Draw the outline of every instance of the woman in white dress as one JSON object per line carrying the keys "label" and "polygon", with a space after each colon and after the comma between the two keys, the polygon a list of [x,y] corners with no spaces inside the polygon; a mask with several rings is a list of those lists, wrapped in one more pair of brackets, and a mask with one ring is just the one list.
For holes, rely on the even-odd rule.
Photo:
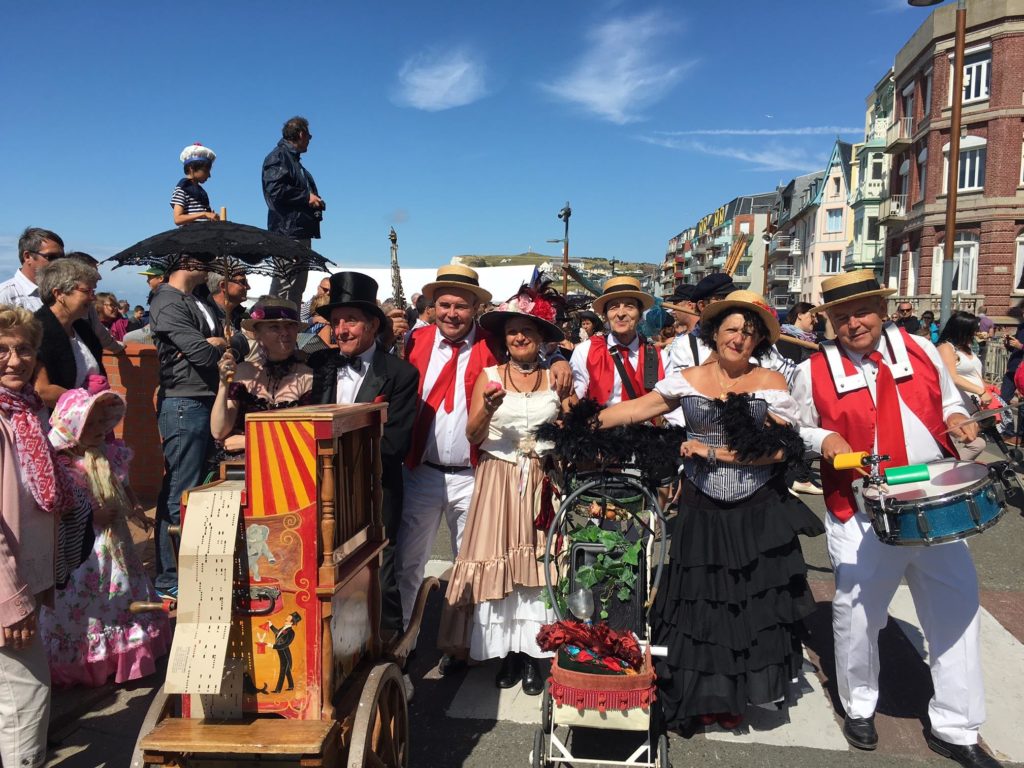
{"label": "woman in white dress", "polygon": [[[971,412],[988,407],[994,396],[984,378],[983,364],[979,356],[972,351],[972,344],[979,327],[979,319],[973,314],[963,311],[954,311],[943,329],[938,341],[937,348],[941,357],[963,397],[965,404]],[[955,446],[962,460],[969,461],[974,460],[984,449],[987,441],[981,436],[966,444],[956,442]]]}
{"label": "woman in white dress", "polygon": [[536,636],[541,626],[554,620],[554,613],[545,605],[543,557],[547,536],[533,524],[541,509],[544,481],[541,457],[549,447],[536,442],[532,432],[538,425],[556,420],[568,402],[561,403],[539,354],[543,344],[562,341],[563,333],[554,323],[554,310],[541,298],[528,303],[526,313],[516,301],[480,317],[480,325],[503,341],[508,354],[508,362],[485,369],[475,383],[467,426],[467,437],[479,450],[474,490],[461,548],[451,573],[437,643],[446,656],[441,665],[442,674],[450,674],[466,666],[467,656],[477,661],[498,658],[504,660],[495,681],[499,688],[511,688],[521,681],[524,693],[537,696],[543,689],[544,679],[539,660],[546,655],[537,647]]}

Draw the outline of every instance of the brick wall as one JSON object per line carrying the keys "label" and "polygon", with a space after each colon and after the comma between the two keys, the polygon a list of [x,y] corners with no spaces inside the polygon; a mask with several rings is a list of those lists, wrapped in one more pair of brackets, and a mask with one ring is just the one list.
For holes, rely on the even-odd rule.
{"label": "brick wall", "polygon": [[144,503],[154,503],[159,491],[163,473],[163,457],[156,413],[156,395],[159,383],[159,371],[155,347],[136,344],[128,344],[125,354],[117,355],[105,352],[103,362],[112,388],[126,397],[128,407],[125,421],[118,427],[118,436],[123,438],[135,452],[132,464],[130,481],[134,490]]}

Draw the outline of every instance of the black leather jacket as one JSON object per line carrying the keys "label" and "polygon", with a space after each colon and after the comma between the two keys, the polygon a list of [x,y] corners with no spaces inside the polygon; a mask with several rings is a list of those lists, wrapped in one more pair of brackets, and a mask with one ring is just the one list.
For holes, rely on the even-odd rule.
{"label": "black leather jacket", "polygon": [[319,194],[313,178],[300,162],[300,154],[290,142],[282,138],[278,144],[265,158],[262,170],[262,186],[268,209],[267,230],[294,239],[319,238],[322,212],[309,206],[309,193]]}

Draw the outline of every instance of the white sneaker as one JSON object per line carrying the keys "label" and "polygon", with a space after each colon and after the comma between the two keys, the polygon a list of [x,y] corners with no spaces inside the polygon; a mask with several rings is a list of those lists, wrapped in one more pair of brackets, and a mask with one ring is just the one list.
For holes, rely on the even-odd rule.
{"label": "white sneaker", "polygon": [[823,495],[823,490],[811,482],[807,481],[798,481],[793,483],[789,490],[795,494],[799,493],[815,495]]}

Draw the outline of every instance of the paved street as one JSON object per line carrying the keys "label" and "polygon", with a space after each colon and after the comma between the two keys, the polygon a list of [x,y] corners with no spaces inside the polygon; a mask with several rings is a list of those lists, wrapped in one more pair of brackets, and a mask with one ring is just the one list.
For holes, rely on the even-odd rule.
{"label": "paved street", "polygon": [[[749,723],[736,732],[724,732],[716,727],[687,741],[674,735],[669,743],[673,765],[762,766],[856,766],[863,768],[954,765],[928,751],[921,736],[931,690],[924,643],[908,590],[902,587],[891,607],[889,624],[882,636],[882,689],[877,722],[881,744],[874,754],[850,750],[842,736],[833,679],[830,619],[831,575],[822,537],[803,542],[819,609],[812,619],[803,678],[794,691],[795,702],[786,713],[752,710]],[[441,679],[435,670],[439,655],[433,646],[440,609],[440,596],[432,596],[418,652],[410,667],[417,693],[410,705],[412,728],[412,766],[418,767],[527,765],[539,714],[539,698],[524,697],[518,689],[500,692],[493,686],[494,664],[483,665],[456,679]],[[982,586],[982,642],[988,718],[981,735],[988,747],[1008,765],[1024,766],[1024,620],[1024,519],[1014,507],[995,528],[970,540]],[[58,744],[49,766],[67,768],[125,767],[156,681],[147,681],[131,688],[101,692],[65,692],[55,695],[54,716],[60,727],[50,735]],[[630,750],[630,734],[607,732],[587,737],[589,753],[606,757]],[[450,547],[442,530],[429,568],[441,576],[450,564]],[[820,515],[825,513],[820,497],[803,497]],[[84,708],[86,715],[68,718]]]}

